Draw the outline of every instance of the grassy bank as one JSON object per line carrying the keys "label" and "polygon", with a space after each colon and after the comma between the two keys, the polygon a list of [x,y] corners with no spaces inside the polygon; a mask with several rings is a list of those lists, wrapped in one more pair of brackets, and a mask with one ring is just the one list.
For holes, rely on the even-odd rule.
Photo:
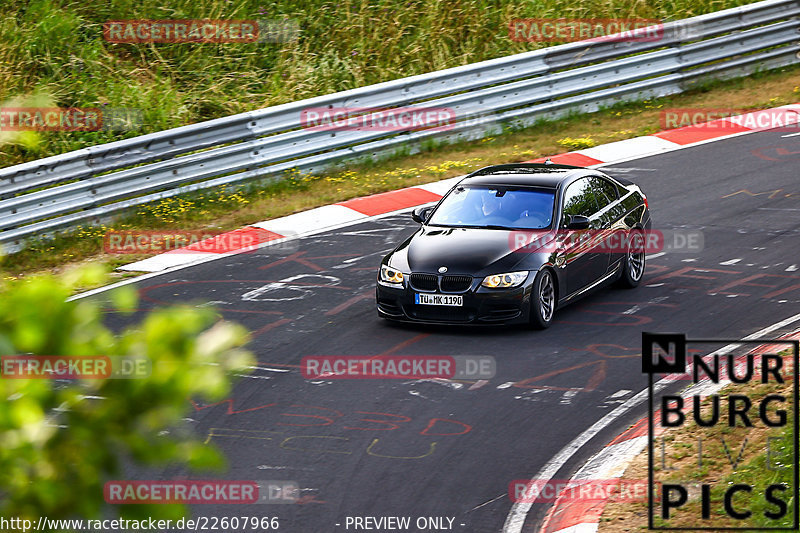
{"label": "grassy bank", "polygon": [[[95,132],[0,134],[0,167],[110,141],[296,100],[535,49],[547,44],[512,41],[508,35],[508,22],[515,18],[550,17],[616,17],[673,20],[745,4],[744,0],[580,0],[558,0],[519,2],[508,0],[348,0],[336,1],[314,0],[211,0],[204,2],[177,0],[165,4],[157,0],[4,0],[0,32],[0,103],[7,107],[18,105],[23,97],[32,97],[38,106],[135,108],[143,111],[143,124],[129,132]],[[123,44],[104,41],[103,22],[122,19],[242,19],[295,20],[300,26],[299,38],[292,42],[249,44],[243,43]]]}

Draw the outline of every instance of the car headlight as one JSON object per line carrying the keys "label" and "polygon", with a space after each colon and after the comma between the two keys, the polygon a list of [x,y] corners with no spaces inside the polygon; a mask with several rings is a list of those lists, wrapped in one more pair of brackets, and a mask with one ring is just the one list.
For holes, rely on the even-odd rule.
{"label": "car headlight", "polygon": [[398,284],[402,284],[404,278],[403,273],[386,265],[381,265],[380,272],[380,280],[387,283]]}
{"label": "car headlight", "polygon": [[526,279],[528,275],[528,271],[520,271],[516,272],[504,273],[487,276],[484,279],[481,284],[483,287],[492,288],[509,288],[521,285]]}

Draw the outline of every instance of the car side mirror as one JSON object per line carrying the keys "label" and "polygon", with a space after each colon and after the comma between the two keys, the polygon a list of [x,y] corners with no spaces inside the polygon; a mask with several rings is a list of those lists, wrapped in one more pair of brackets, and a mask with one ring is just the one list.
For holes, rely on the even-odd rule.
{"label": "car side mirror", "polygon": [[412,212],[412,219],[416,222],[420,223],[424,223],[427,219],[432,211],[432,207],[416,207]]}
{"label": "car side mirror", "polygon": [[590,221],[588,217],[581,215],[571,215],[566,226],[567,229],[572,230],[581,230],[589,228],[590,224]]}

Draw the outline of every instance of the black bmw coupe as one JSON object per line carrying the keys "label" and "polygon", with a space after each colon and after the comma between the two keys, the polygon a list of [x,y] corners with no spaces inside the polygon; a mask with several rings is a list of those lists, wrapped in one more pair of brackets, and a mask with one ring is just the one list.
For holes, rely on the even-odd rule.
{"label": "black bmw coupe", "polygon": [[624,179],[612,177],[598,170],[547,163],[500,164],[478,170],[461,179],[435,206],[416,208],[411,215],[422,227],[383,259],[378,274],[376,293],[378,316],[392,320],[432,323],[471,324],[528,323],[539,329],[550,326],[555,310],[574,301],[594,289],[615,282],[630,289],[637,286],[644,275],[646,244],[651,223],[647,200],[639,187]]}

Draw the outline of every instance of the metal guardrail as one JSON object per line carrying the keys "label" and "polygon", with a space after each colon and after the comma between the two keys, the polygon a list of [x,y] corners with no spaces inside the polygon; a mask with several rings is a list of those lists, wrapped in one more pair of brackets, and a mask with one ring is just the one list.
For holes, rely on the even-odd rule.
{"label": "metal guardrail", "polygon": [[[312,173],[355,158],[374,158],[428,139],[447,141],[476,139],[492,134],[505,125],[518,127],[576,112],[589,112],[611,104],[679,93],[700,79],[736,77],[800,62],[800,0],[769,0],[666,24],[658,41],[580,41],[323,96],[132,138],[0,169],[0,242],[13,251],[24,239],[80,224],[93,223],[140,204],[195,190],[274,176],[293,168]],[[301,111],[310,108],[392,108],[411,105],[454,109],[457,124],[447,131],[323,131],[301,127]]]}

